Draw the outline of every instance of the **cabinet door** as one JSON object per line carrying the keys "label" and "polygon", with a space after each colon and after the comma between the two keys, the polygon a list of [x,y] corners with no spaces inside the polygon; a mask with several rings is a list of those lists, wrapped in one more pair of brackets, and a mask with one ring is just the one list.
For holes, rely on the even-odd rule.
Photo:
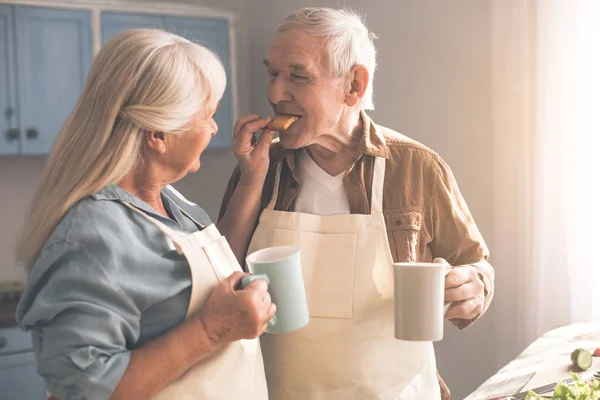
{"label": "cabinet door", "polygon": [[17,399],[38,400],[44,400],[46,396],[43,379],[36,373],[36,366],[35,357],[33,352],[24,353],[4,356],[0,357],[0,400],[13,400]]}
{"label": "cabinet door", "polygon": [[84,86],[91,60],[90,12],[81,10],[71,10],[16,6],[16,31],[20,124],[23,136],[22,147],[22,154],[41,154],[48,153],[59,131],[73,109]]}
{"label": "cabinet door", "polygon": [[13,15],[13,7],[6,5],[0,5],[0,155],[17,154],[20,150],[20,132],[18,128],[15,84],[14,34]]}
{"label": "cabinet door", "polygon": [[210,144],[210,148],[220,148],[229,147],[231,143],[233,128],[232,92],[231,73],[231,63],[229,37],[229,26],[227,20],[207,18],[177,17],[167,16],[165,19],[165,28],[170,31],[184,37],[189,40],[202,45],[214,51],[220,58],[225,68],[227,75],[227,85],[222,99],[220,108],[215,115],[215,120],[218,124],[219,130],[218,134],[213,137]]}
{"label": "cabinet door", "polygon": [[118,33],[130,29],[145,28],[164,29],[164,17],[160,15],[142,14],[134,14],[110,12],[102,12],[101,17],[102,42],[105,43]]}

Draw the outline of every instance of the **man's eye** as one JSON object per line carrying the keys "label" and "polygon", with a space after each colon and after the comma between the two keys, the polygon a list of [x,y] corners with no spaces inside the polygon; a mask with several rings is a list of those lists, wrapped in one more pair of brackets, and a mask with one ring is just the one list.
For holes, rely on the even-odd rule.
{"label": "man's eye", "polygon": [[295,74],[291,74],[292,79],[299,81],[306,81],[308,78],[305,76]]}

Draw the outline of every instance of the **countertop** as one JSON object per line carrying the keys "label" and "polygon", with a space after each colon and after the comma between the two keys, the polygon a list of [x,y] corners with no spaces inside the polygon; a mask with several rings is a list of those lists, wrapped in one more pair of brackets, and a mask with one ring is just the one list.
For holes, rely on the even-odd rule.
{"label": "countertop", "polygon": [[[570,353],[577,348],[584,348],[589,349],[600,348],[600,322],[591,322],[571,324],[549,331],[529,345],[520,355],[487,380],[476,390],[464,400],[480,400],[508,396],[549,383],[568,378],[568,373],[570,365]],[[579,373],[583,378],[587,378],[596,370],[600,369],[600,359],[595,357],[594,365],[589,370]]]}

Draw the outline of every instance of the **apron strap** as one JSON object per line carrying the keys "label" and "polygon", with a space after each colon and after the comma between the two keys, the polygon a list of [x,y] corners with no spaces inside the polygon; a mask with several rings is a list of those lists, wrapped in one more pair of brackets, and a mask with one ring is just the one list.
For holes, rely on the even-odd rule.
{"label": "apron strap", "polygon": [[174,242],[176,249],[179,254],[182,254],[181,246],[179,242],[179,238],[180,234],[160,221],[152,217],[125,201],[121,201],[121,203],[135,212],[139,214],[158,227],[159,230]]}
{"label": "apron strap", "polygon": [[[167,194],[167,197],[177,206],[180,211],[199,227],[200,231],[206,228],[206,225],[199,222],[191,216],[192,210],[195,205],[186,199],[175,189],[170,185],[166,185],[164,189]],[[168,195],[171,194],[172,196]]]}
{"label": "apron strap", "polygon": [[277,169],[275,175],[274,189],[273,192],[271,199],[266,208],[270,210],[274,210],[278,196],[279,191],[280,179],[282,168],[282,164],[284,163],[280,163],[277,167]]}
{"label": "apron strap", "polygon": [[386,163],[386,159],[381,157],[375,157],[374,167],[371,200],[371,215],[375,212],[383,213],[383,190],[385,173]]}

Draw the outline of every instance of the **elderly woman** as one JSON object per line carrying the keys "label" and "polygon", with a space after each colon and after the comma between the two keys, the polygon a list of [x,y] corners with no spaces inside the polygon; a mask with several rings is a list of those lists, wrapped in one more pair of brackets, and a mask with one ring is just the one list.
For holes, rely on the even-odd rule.
{"label": "elderly woman", "polygon": [[235,254],[241,256],[251,233],[246,227],[257,217],[262,186],[268,167],[268,151],[273,132],[267,131],[256,144],[252,135],[270,122],[255,115],[237,120],[232,146],[245,176],[236,190],[232,205],[216,229],[205,212],[169,186],[200,167],[199,157],[218,130],[213,117],[225,87],[225,71],[212,51],[172,34],[156,30],[131,30],[116,36],[102,48],[95,60],[82,95],[53,147],[19,246],[19,258],[30,268],[27,286],[16,315],[22,329],[31,331],[40,375],[44,378],[49,395],[59,399],[238,399],[267,399],[266,384],[258,338],[275,312],[264,281],[254,281],[243,290],[238,287],[243,274]]}

